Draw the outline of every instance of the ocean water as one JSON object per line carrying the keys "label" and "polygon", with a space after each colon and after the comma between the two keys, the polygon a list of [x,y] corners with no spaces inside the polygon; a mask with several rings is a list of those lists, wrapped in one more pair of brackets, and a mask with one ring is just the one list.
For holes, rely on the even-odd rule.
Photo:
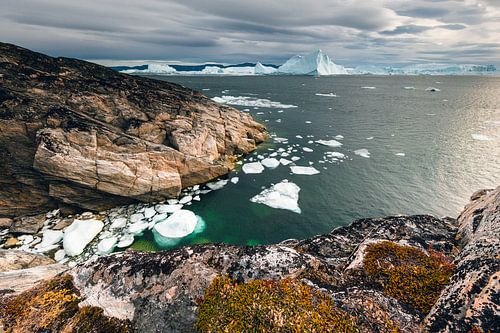
{"label": "ocean water", "polygon": [[[246,174],[236,169],[228,177],[239,176],[239,182],[202,196],[201,201],[186,207],[202,217],[207,227],[201,234],[184,239],[181,244],[220,242],[249,245],[275,243],[291,238],[304,238],[330,231],[336,227],[346,225],[358,218],[384,216],[398,214],[427,214],[456,217],[476,189],[497,187],[500,183],[500,78],[473,76],[350,76],[328,77],[287,76],[247,77],[205,77],[155,76],[156,79],[171,81],[201,91],[209,98],[227,96],[247,98],[225,98],[228,100],[253,104],[257,98],[294,106],[289,108],[276,107],[272,108],[234,105],[264,124],[272,135],[288,139],[288,143],[276,143],[272,138],[246,159],[255,158],[259,154],[268,155],[275,150],[295,145],[292,155],[302,158],[295,163],[300,166],[312,166],[321,172],[316,175],[292,175],[288,166],[281,165],[272,170],[266,169],[262,174]],[[300,187],[299,200],[300,214],[251,202],[251,198],[266,188],[285,179],[293,182]],[[341,152],[348,157],[342,162],[321,163],[327,151]],[[135,243],[138,248],[159,249],[149,232]],[[327,147],[310,141],[334,139],[338,135],[342,136],[340,148]],[[370,153],[369,158],[355,154],[363,149]],[[427,87],[434,87],[441,91],[427,91]],[[303,151],[303,147],[312,148],[312,152]]]}

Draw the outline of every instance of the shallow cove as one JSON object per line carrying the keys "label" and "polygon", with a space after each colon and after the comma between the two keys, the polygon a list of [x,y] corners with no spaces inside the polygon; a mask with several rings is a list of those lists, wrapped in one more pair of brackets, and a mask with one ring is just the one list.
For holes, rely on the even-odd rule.
{"label": "shallow cove", "polygon": [[[178,245],[212,242],[255,245],[278,242],[290,238],[304,238],[327,232],[340,225],[345,225],[358,218],[402,214],[427,214],[456,216],[466,202],[471,192],[480,188],[493,188],[500,180],[500,78],[473,76],[361,76],[315,77],[298,76],[238,77],[201,77],[153,76],[157,79],[171,81],[201,91],[209,97],[244,96],[270,100],[298,107],[283,109],[232,105],[252,114],[255,119],[265,124],[270,132],[288,140],[288,144],[271,140],[259,147],[255,153],[246,157],[255,159],[260,154],[267,156],[275,150],[298,143],[297,152],[289,156],[302,157],[295,163],[300,166],[313,166],[321,172],[316,175],[291,175],[289,166],[281,165],[274,169],[266,169],[260,174],[245,174],[237,170],[227,176],[240,178],[237,184],[229,182],[225,187],[202,196],[201,201],[185,207],[203,218],[207,227],[202,233],[184,238]],[[250,202],[250,198],[283,179],[288,179],[300,187],[299,206],[302,214]],[[133,248],[155,250],[159,249],[149,231],[135,242]],[[320,163],[325,153],[334,151],[346,154],[344,162]],[[336,135],[342,135],[341,147],[333,148],[310,141],[335,139]],[[370,154],[369,158],[356,155],[353,151],[366,148]],[[475,140],[471,134],[487,136],[490,140]],[[437,87],[442,91],[432,92],[424,90],[430,86]],[[334,94],[338,97],[317,96],[317,94]],[[303,147],[312,148],[312,152],[303,151]],[[367,85],[376,89],[361,89]],[[403,87],[416,87],[410,90]]]}

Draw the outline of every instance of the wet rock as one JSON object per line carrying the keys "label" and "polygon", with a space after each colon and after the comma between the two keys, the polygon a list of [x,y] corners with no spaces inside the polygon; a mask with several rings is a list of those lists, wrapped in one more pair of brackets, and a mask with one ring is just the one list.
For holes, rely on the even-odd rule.
{"label": "wet rock", "polygon": [[233,168],[237,155],[250,152],[267,137],[263,126],[255,122],[250,115],[227,106],[221,106],[199,93],[175,84],[119,73],[105,67],[79,60],[63,58],[53,58],[12,45],[0,43],[0,183],[0,216],[31,215],[54,208],[74,209],[78,207],[97,211],[137,201],[157,201],[178,196],[183,188],[208,181],[226,173]]}
{"label": "wet rock", "polygon": [[13,221],[12,219],[8,218],[0,218],[0,229],[5,228],[9,228],[11,225]]}
{"label": "wet rock", "polygon": [[38,232],[42,228],[44,223],[46,219],[45,214],[38,214],[40,215],[20,217],[15,219],[10,228],[10,232],[13,233],[34,234]]}

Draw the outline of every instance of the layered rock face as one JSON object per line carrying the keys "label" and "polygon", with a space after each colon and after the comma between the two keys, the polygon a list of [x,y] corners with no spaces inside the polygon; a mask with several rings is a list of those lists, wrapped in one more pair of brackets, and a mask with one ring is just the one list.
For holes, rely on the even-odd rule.
{"label": "layered rock face", "polygon": [[205,182],[228,172],[234,165],[236,155],[248,153],[266,138],[265,129],[248,115],[235,109],[217,104],[199,93],[175,84],[122,74],[92,63],[68,58],[53,58],[12,45],[0,43],[0,216],[8,217],[38,213],[62,205],[98,210],[138,200],[153,201],[177,196],[184,187]]}

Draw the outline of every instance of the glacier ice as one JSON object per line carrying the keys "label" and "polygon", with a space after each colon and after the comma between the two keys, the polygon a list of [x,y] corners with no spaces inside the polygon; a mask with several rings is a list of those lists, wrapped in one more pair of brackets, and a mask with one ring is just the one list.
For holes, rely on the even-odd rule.
{"label": "glacier ice", "polygon": [[81,220],[75,219],[71,225],[65,229],[63,239],[63,247],[65,251],[68,256],[75,256],[81,254],[89,243],[100,233],[104,226],[104,223],[101,221],[93,219],[85,220]]}
{"label": "glacier ice", "polygon": [[282,209],[289,210],[296,213],[300,214],[301,210],[298,204],[299,194],[300,188],[295,184],[286,180],[281,181],[281,182],[274,185],[269,188],[264,190],[259,194],[255,196],[250,199],[251,202],[264,204],[272,208]]}
{"label": "glacier ice", "polygon": [[335,64],[329,57],[328,55],[321,50],[317,50],[304,56],[298,55],[292,57],[279,67],[277,71],[278,73],[298,75],[329,75],[348,74],[347,70],[343,66]]}
{"label": "glacier ice", "polygon": [[259,75],[263,75],[272,74],[276,72],[277,71],[276,68],[262,65],[260,62],[257,62],[257,63],[254,68],[254,74]]}

